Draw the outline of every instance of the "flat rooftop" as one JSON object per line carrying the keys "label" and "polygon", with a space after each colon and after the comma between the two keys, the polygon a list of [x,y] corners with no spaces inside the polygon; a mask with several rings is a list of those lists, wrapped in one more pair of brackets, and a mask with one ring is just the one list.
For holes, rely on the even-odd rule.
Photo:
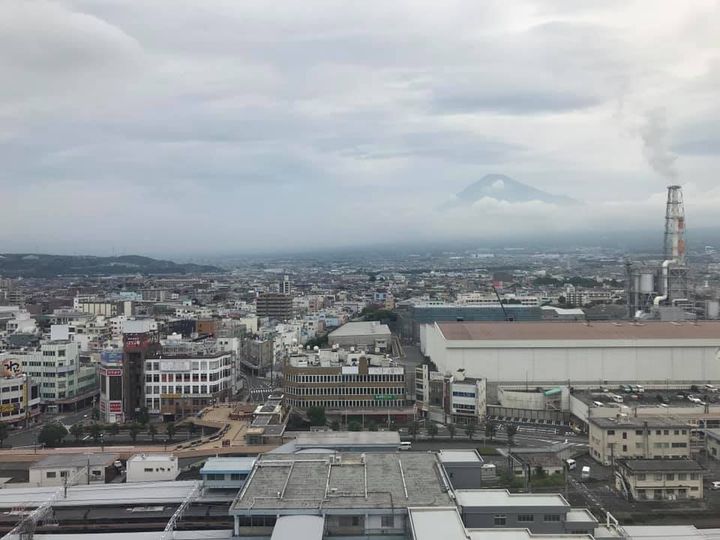
{"label": "flat rooftop", "polygon": [[251,475],[230,508],[230,514],[235,515],[296,513],[300,511],[310,511],[340,509],[354,513],[362,513],[367,509],[401,509],[413,506],[452,506],[452,501],[444,487],[435,455],[427,453],[368,453],[364,455],[357,453],[332,454],[265,454],[259,458]]}
{"label": "flat rooftop", "polygon": [[210,457],[200,470],[200,474],[209,473],[233,473],[250,471],[254,465],[256,458],[252,457]]}
{"label": "flat rooftop", "polygon": [[153,453],[146,454],[136,454],[130,457],[127,461],[130,462],[140,461],[145,462],[165,462],[172,461],[177,459],[173,454]]}
{"label": "flat rooftop", "polygon": [[439,460],[443,463],[474,463],[480,464],[484,463],[477,451],[472,449],[441,449],[438,453]]}
{"label": "flat rooftop", "polygon": [[442,538],[446,540],[466,540],[465,527],[456,508],[451,508],[413,508],[409,509],[409,513],[412,536],[412,540],[436,540]]}
{"label": "flat rooftop", "polygon": [[630,460],[617,460],[623,465],[630,470],[634,472],[658,472],[662,471],[683,472],[695,472],[704,471],[703,467],[693,460],[683,459],[665,459],[661,460],[649,459],[634,459]]}
{"label": "flat rooftop", "polygon": [[657,321],[635,324],[628,322],[594,322],[590,323],[570,321],[527,321],[507,323],[509,322],[440,322],[436,324],[447,341],[477,341],[578,340],[619,340],[626,341],[649,340],[711,340],[720,344],[720,321],[702,321],[678,323]]}
{"label": "flat rooftop", "polygon": [[588,423],[597,426],[602,429],[640,429],[646,426],[649,428],[684,428],[689,429],[689,425],[687,421],[679,418],[662,416],[643,416],[639,417],[627,416],[620,419],[613,417],[592,417],[588,418]]}
{"label": "flat rooftop", "polygon": [[590,534],[533,534],[527,529],[470,529],[468,532],[469,540],[531,540],[535,538],[542,540],[589,540],[593,538]]}
{"label": "flat rooftop", "polygon": [[455,494],[459,505],[465,507],[484,507],[488,508],[503,507],[553,507],[570,509],[569,503],[560,494],[529,494],[511,493],[506,490],[478,489],[455,490]]}
{"label": "flat rooftop", "polygon": [[327,447],[334,448],[360,446],[366,447],[371,446],[389,446],[397,448],[400,444],[400,437],[399,433],[394,431],[360,432],[338,431],[323,431],[321,432],[299,432],[295,440],[296,448],[301,449],[315,447]]}
{"label": "flat rooftop", "polygon": [[385,336],[390,336],[391,332],[388,326],[374,321],[362,321],[360,322],[349,322],[341,326],[329,334],[329,337],[341,337],[364,336],[370,335]]}

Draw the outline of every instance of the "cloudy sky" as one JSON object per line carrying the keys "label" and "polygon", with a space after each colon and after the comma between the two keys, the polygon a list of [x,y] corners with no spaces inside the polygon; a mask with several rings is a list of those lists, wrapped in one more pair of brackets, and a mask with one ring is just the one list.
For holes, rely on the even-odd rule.
{"label": "cloudy sky", "polygon": [[[472,1],[435,0],[270,2],[263,0],[2,0],[0,14],[0,251],[107,253],[203,253],[350,245],[360,243],[519,234],[540,229],[662,227],[664,188],[670,181],[684,184],[689,227],[720,225],[720,1]],[[503,173],[535,187],[586,202],[569,210],[534,202],[513,204],[488,198],[452,211],[438,209],[462,189],[489,173]]]}

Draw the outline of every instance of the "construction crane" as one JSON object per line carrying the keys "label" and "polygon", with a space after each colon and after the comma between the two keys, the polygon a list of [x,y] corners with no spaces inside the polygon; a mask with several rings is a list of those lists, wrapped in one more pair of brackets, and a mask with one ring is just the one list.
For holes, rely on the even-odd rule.
{"label": "construction crane", "polygon": [[505,308],[502,300],[499,294],[494,285],[491,285],[494,292],[497,298],[504,315],[504,318],[506,322],[512,322],[513,318],[509,316]]}

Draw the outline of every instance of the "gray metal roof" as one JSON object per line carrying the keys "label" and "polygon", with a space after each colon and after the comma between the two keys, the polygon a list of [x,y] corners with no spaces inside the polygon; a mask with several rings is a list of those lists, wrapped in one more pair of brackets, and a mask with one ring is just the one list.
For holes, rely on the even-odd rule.
{"label": "gray metal roof", "polygon": [[231,514],[298,513],[321,508],[326,511],[337,509],[359,513],[366,509],[400,509],[412,506],[449,506],[453,504],[445,488],[439,469],[439,463],[434,454],[422,453],[384,453],[372,452],[367,454],[345,453],[337,455],[317,454],[266,454],[262,456],[230,509]]}
{"label": "gray metal roof", "polygon": [[200,470],[200,474],[215,473],[234,473],[247,472],[251,470],[256,460],[254,457],[210,457]]}
{"label": "gray metal roof", "polygon": [[[53,503],[54,506],[69,506],[134,505],[176,503],[182,502],[195,486],[195,481],[170,481],[166,482],[157,482],[114,484],[98,484],[69,486],[67,492],[67,498],[60,498]],[[59,487],[21,488],[13,488],[7,487],[0,490],[0,508],[16,508],[20,502],[31,508],[39,505],[46,501],[57,491]]]}
{"label": "gray metal roof", "polygon": [[90,466],[110,466],[120,455],[111,453],[93,453],[79,454],[52,454],[30,466],[30,469],[61,468],[62,467],[74,468]]}
{"label": "gray metal roof", "polygon": [[645,427],[646,424],[648,428],[689,428],[688,421],[674,417],[656,416],[644,416],[640,417],[625,417],[620,420],[615,418],[597,417],[592,417],[588,418],[588,423],[592,424],[605,429],[639,429]]}

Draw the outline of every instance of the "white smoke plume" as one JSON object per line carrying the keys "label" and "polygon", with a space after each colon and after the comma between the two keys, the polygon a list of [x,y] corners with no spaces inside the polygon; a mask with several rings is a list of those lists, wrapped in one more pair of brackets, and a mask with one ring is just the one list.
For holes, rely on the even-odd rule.
{"label": "white smoke plume", "polygon": [[678,173],[675,163],[678,156],[669,150],[668,143],[668,134],[665,109],[656,109],[646,113],[643,124],[640,129],[640,135],[643,141],[643,152],[650,166],[660,175],[670,180],[674,180],[678,177]]}

